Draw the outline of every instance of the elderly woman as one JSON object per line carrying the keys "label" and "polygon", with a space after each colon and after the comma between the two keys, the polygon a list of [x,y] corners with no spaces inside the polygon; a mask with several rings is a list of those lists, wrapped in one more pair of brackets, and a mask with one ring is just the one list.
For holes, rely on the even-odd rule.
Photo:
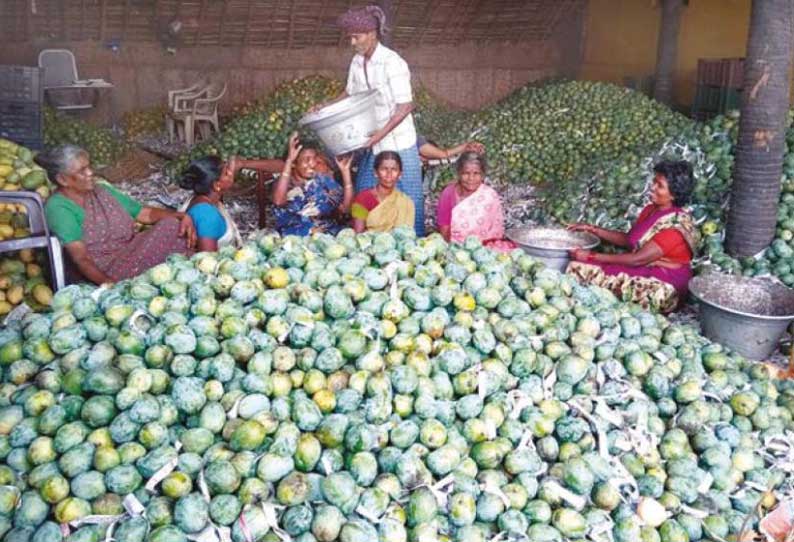
{"label": "elderly woman", "polygon": [[218,156],[207,156],[192,161],[182,174],[179,183],[182,188],[194,191],[194,196],[180,209],[189,215],[194,224],[197,237],[197,248],[201,251],[216,251],[218,247],[230,244],[241,244],[240,234],[235,223],[223,205],[222,198],[225,192],[233,186],[235,173],[241,166],[234,157],[225,164]]}
{"label": "elderly woman", "polygon": [[649,205],[644,208],[628,233],[604,229],[588,224],[575,224],[568,227],[572,230],[588,232],[613,245],[628,248],[630,252],[619,254],[607,254],[578,249],[571,252],[572,261],[567,270],[582,282],[605,287],[623,299],[665,312],[673,310],[686,296],[688,283],[692,275],[691,260],[696,251],[698,240],[698,231],[690,214],[681,207],[688,204],[694,184],[691,165],[684,161],[664,161],[655,165]]}
{"label": "elderly woman", "polygon": [[[47,202],[45,212],[49,227],[62,243],[75,266],[85,279],[97,284],[114,282],[135,276],[160,263],[173,253],[190,254],[195,243],[195,231],[191,218],[184,213],[144,206],[104,182],[95,182],[88,153],[75,145],[63,145],[37,157],[36,162],[47,171],[49,178],[57,184],[57,190]],[[135,221],[154,226],[143,232],[136,232]]]}
{"label": "elderly woman", "polygon": [[352,157],[337,158],[336,162],[342,175],[343,188],[329,175],[317,172],[318,152],[315,148],[301,145],[295,133],[290,138],[288,155],[282,172],[274,186],[272,200],[275,209],[276,229],[283,235],[294,235],[305,236],[317,232],[336,234],[343,228],[342,217],[348,213],[353,197],[353,188],[350,168]]}
{"label": "elderly woman", "polygon": [[380,42],[384,31],[385,15],[379,7],[371,5],[350,10],[339,18],[338,24],[347,35],[356,54],[351,61],[345,91],[334,100],[322,105],[328,105],[351,95],[374,89],[379,90],[374,110],[380,129],[374,133],[366,144],[368,150],[359,167],[356,182],[357,192],[373,188],[377,182],[374,172],[374,157],[382,151],[394,151],[400,155],[404,169],[398,188],[413,200],[415,211],[414,229],[419,236],[424,235],[424,201],[421,166],[417,145],[417,136],[412,115],[413,101],[410,70],[404,59]]}
{"label": "elderly woman", "polygon": [[398,190],[396,186],[402,173],[402,162],[399,154],[392,151],[384,151],[375,156],[374,167],[378,184],[373,188],[359,193],[354,200],[351,211],[353,219],[353,228],[358,234],[365,231],[382,232],[387,232],[399,226],[412,226],[414,222],[414,205],[410,198]]}
{"label": "elderly woman", "polygon": [[501,251],[510,251],[516,247],[511,241],[504,239],[504,217],[501,201],[498,193],[484,182],[487,169],[484,155],[468,150],[460,156],[456,163],[458,179],[443,190],[440,196],[437,209],[437,225],[440,232],[447,241],[461,243],[469,236],[478,237],[486,247]]}

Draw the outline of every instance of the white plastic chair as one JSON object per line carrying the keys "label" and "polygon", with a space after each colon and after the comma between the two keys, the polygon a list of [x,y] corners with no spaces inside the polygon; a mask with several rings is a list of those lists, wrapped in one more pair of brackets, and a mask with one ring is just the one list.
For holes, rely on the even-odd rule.
{"label": "white plastic chair", "polygon": [[219,133],[218,108],[218,104],[225,94],[227,90],[227,84],[213,83],[206,88],[206,97],[196,99],[193,104],[192,119],[193,126],[198,127],[203,139],[209,139],[212,129]]}
{"label": "white plastic chair", "polygon": [[187,88],[168,91],[168,110],[166,116],[166,124],[169,137],[169,142],[173,142],[176,136],[177,126],[177,119],[171,114],[186,111],[192,107],[192,100],[202,95],[202,91],[206,84],[200,81]]}
{"label": "white plastic chair", "polygon": [[[219,132],[218,111],[218,103],[225,94],[228,86],[224,83],[212,83],[194,94],[185,94],[176,96],[175,100],[174,111],[168,113],[175,123],[178,131],[180,121],[184,126],[184,141],[189,146],[194,143],[194,131],[198,126],[204,139],[208,138],[212,127]],[[202,123],[208,123],[205,127]]]}
{"label": "white plastic chair", "polygon": [[43,84],[45,96],[52,106],[60,110],[81,110],[93,108],[96,103],[98,96],[96,89],[92,90],[92,99],[88,102],[82,93],[86,88],[85,82],[79,81],[74,54],[68,49],[44,49],[39,53],[38,60],[39,67],[44,69]]}

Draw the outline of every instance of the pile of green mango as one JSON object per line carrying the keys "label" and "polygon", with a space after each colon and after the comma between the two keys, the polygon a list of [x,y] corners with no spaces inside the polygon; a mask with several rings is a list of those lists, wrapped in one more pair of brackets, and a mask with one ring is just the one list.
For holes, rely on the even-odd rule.
{"label": "pile of green mango", "polygon": [[89,152],[93,166],[112,166],[132,148],[128,142],[108,128],[100,127],[88,122],[62,114],[49,107],[43,109],[44,147],[49,148],[64,144],[72,144],[80,146]]}

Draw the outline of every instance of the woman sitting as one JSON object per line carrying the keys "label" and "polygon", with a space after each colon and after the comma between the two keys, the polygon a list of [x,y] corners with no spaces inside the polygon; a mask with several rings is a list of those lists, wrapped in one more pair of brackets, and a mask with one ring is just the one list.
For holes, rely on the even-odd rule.
{"label": "woman sitting", "polygon": [[458,177],[457,181],[447,186],[440,195],[437,211],[437,226],[443,237],[450,242],[462,243],[469,236],[478,237],[485,246],[501,251],[509,251],[517,247],[511,241],[504,239],[504,217],[500,197],[494,189],[484,183],[486,171],[485,157],[473,151],[467,151],[460,156],[456,163]]}
{"label": "woman sitting", "polygon": [[[58,189],[46,202],[45,213],[49,228],[63,244],[72,261],[84,278],[96,284],[109,283],[135,276],[160,263],[173,253],[190,254],[195,243],[195,231],[191,218],[186,214],[142,205],[105,182],[95,183],[88,153],[75,145],[62,145],[36,158],[36,162],[47,171],[49,178],[58,185]],[[136,233],[135,221],[154,226],[145,232]]]}
{"label": "woman sitting", "polygon": [[355,197],[351,210],[354,230],[358,233],[366,231],[381,232],[389,231],[401,225],[414,226],[414,205],[412,200],[396,188],[398,182],[402,173],[402,160],[398,153],[391,151],[383,151],[375,157],[374,166],[377,184],[374,188],[362,191]]}
{"label": "woman sitting", "polygon": [[628,233],[604,229],[588,224],[575,224],[568,227],[572,230],[588,232],[613,245],[629,248],[630,252],[622,254],[607,254],[578,249],[570,252],[573,260],[567,270],[583,282],[605,287],[623,299],[665,312],[673,310],[685,297],[692,273],[690,264],[698,244],[698,231],[690,214],[681,207],[688,204],[694,184],[690,163],[665,161],[654,166],[655,175],[650,195],[651,203],[644,208]]}
{"label": "woman sitting", "polygon": [[241,244],[240,236],[235,223],[222,204],[222,195],[233,185],[235,173],[240,166],[235,157],[225,164],[217,156],[208,156],[192,161],[183,173],[179,183],[182,188],[193,191],[195,195],[187,202],[182,211],[186,211],[193,221],[197,236],[197,249],[201,251],[216,251],[218,247],[230,244]]}
{"label": "woman sitting", "polygon": [[273,189],[272,203],[275,207],[276,228],[280,234],[305,236],[316,232],[337,233],[343,228],[340,218],[348,213],[353,196],[353,189],[350,169],[352,157],[335,159],[343,177],[343,188],[329,175],[318,173],[317,168],[318,151],[314,148],[300,145],[296,133],[290,137],[288,155],[282,172]]}

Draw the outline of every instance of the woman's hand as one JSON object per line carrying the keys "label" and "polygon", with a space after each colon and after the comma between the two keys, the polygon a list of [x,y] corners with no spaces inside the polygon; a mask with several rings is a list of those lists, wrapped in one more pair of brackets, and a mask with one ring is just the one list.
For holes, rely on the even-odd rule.
{"label": "woman's hand", "polygon": [[483,155],[485,152],[485,148],[483,144],[475,141],[470,141],[465,144],[465,150],[475,152],[478,154]]}
{"label": "woman's hand", "polygon": [[595,227],[589,224],[583,223],[574,223],[569,225],[565,228],[569,231],[578,232],[584,232],[594,234]]}
{"label": "woman's hand", "polygon": [[585,249],[578,248],[570,251],[570,255],[573,260],[580,262],[584,262],[593,261],[593,252]]}
{"label": "woman's hand", "polygon": [[219,179],[229,185],[233,184],[235,173],[236,175],[237,170],[241,167],[240,158],[236,156],[232,156],[224,165]]}
{"label": "woman's hand", "polygon": [[339,213],[346,215],[348,212],[352,203],[353,197],[353,183],[351,174],[352,154],[340,157],[335,157],[335,160],[340,170],[343,182],[343,200],[338,209]]}
{"label": "woman's hand", "polygon": [[302,149],[302,146],[299,141],[297,132],[293,132],[289,139],[288,145],[288,149],[287,164],[293,164],[297,158],[299,154]]}
{"label": "woman's hand", "polygon": [[180,220],[179,235],[181,237],[186,237],[188,247],[193,249],[196,245],[196,241],[197,239],[196,234],[195,227],[191,218],[189,215],[185,214]]}
{"label": "woman's hand", "polygon": [[346,154],[348,155],[339,156],[335,157],[335,161],[340,170],[341,173],[350,173],[352,164],[352,154]]}

